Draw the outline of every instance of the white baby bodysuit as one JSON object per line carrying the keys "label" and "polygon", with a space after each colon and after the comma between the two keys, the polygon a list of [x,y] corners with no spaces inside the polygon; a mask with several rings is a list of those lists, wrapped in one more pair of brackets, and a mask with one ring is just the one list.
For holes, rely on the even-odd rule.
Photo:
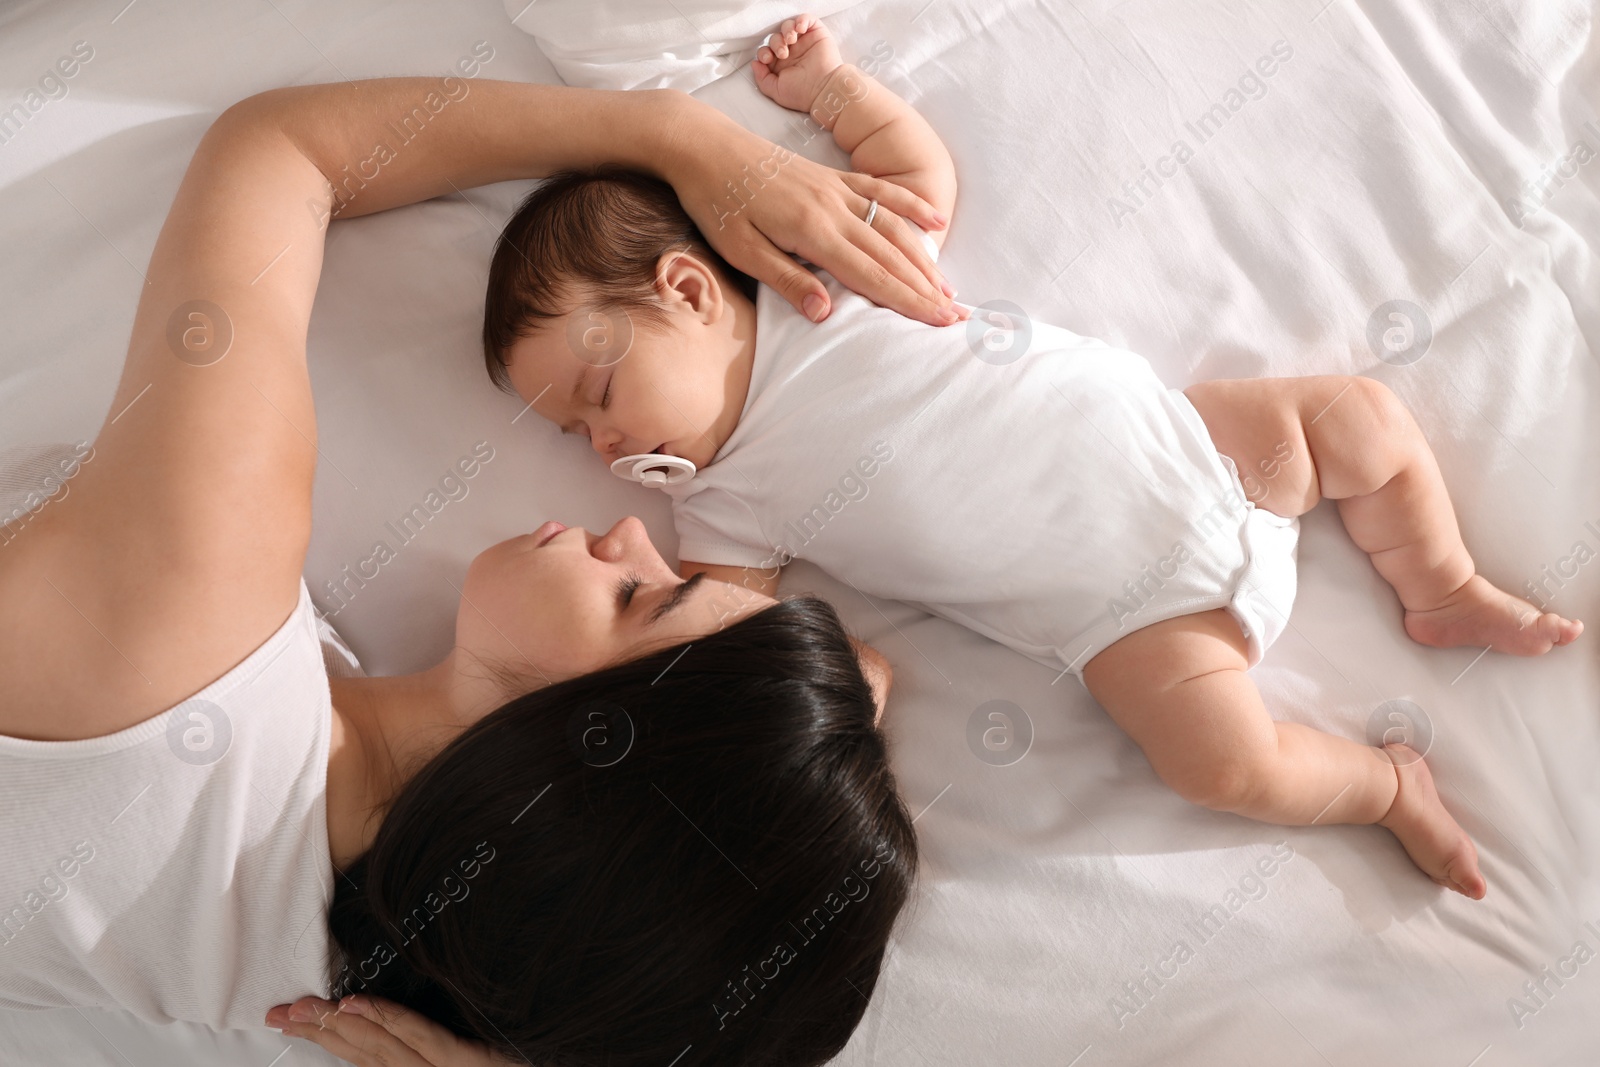
{"label": "white baby bodysuit", "polygon": [[937,329],[877,307],[821,273],[834,307],[827,321],[813,325],[767,286],[758,291],[756,345],[749,389],[738,425],[708,466],[670,487],[681,560],[769,569],[802,558],[869,595],[906,601],[1000,642],[1050,667],[1075,673],[1111,643],[1142,627],[1179,615],[1225,606],[1246,631],[1252,667],[1282,630],[1294,597],[1298,523],[1253,506],[1229,460],[1216,452],[1201,417],[1181,391],[1165,387],[1142,357],[1046,324],[976,312],[970,322]]}

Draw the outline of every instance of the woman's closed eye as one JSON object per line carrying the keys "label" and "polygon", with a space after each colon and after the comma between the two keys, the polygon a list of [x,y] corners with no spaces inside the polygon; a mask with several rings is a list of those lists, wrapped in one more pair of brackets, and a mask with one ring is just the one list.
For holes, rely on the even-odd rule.
{"label": "woman's closed eye", "polygon": [[621,605],[625,609],[630,604],[634,594],[644,583],[642,576],[635,572],[630,572],[619,581],[615,591]]}

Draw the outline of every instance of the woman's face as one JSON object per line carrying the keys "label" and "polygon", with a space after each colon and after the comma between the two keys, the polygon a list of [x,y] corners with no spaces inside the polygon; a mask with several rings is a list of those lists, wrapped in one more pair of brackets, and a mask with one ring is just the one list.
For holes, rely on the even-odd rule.
{"label": "woman's face", "polygon": [[531,533],[499,543],[474,558],[465,579],[456,624],[456,645],[485,661],[505,664],[531,684],[554,683],[657,649],[702,637],[776,603],[771,597],[700,574],[686,583],[669,567],[652,545],[641,521],[630,515],[603,535],[549,521]]}

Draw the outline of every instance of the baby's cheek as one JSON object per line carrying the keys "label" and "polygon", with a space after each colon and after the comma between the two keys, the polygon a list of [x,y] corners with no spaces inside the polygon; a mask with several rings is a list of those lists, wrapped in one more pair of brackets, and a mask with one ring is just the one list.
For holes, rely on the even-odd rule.
{"label": "baby's cheek", "polygon": [[640,436],[656,436],[662,439],[683,439],[707,428],[713,421],[723,389],[714,376],[705,373],[697,367],[691,373],[658,375],[644,387],[641,405],[638,409]]}

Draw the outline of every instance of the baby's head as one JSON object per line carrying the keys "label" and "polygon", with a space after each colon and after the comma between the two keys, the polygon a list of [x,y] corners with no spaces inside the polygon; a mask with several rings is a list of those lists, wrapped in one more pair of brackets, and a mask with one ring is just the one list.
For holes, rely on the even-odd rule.
{"label": "baby's head", "polygon": [[501,234],[491,261],[482,340],[489,376],[501,390],[515,391],[537,414],[586,437],[607,462],[629,454],[663,452],[706,466],[736,426],[743,405],[754,347],[754,281],[732,268],[710,248],[667,184],[634,172],[605,168],[591,172],[563,172],[543,183],[524,200]]}

